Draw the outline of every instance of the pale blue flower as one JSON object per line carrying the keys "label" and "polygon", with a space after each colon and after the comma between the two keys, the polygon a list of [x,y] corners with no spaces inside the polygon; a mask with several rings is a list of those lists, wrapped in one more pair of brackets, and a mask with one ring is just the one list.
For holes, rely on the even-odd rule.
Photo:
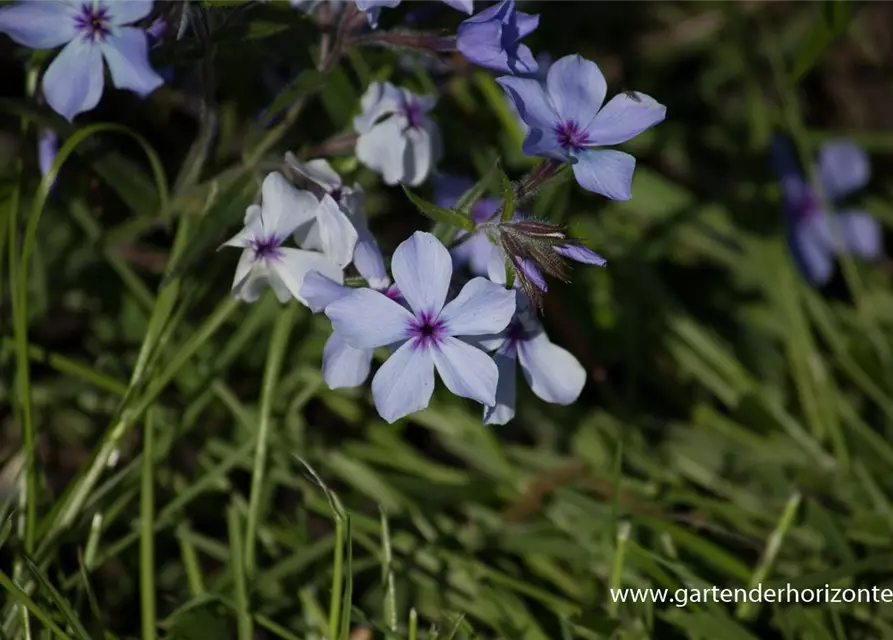
{"label": "pale blue flower", "polygon": [[[818,197],[801,172],[794,149],[787,139],[776,135],[771,146],[771,156],[780,178],[790,247],[805,279],[814,286],[820,286],[828,282],[833,273],[835,254],[850,254],[865,260],[876,259],[883,253],[881,224],[866,211],[852,208],[827,213],[822,210]],[[864,187],[869,182],[871,171],[870,162],[866,151],[846,139],[829,140],[819,148],[817,173],[826,197],[832,203]]]}
{"label": "pale blue flower", "polygon": [[593,148],[618,144],[629,140],[665,118],[666,107],[647,95],[636,92],[622,92],[603,105],[607,89],[604,77],[596,64],[577,55],[571,55],[558,60],[549,69],[545,86],[535,79],[506,76],[497,79],[529,128],[522,148],[527,155],[542,156],[571,163],[577,182],[584,188],[616,200],[625,200],[631,198],[631,185],[635,164],[633,156],[619,151]]}
{"label": "pale blue flower", "polygon": [[[266,177],[262,186],[262,204],[248,206],[244,223],[246,227],[223,245],[244,249],[233,282],[233,294],[247,302],[256,302],[266,285],[271,286],[280,301],[285,303],[291,296],[306,305],[300,289],[307,272],[316,271],[338,283],[343,282],[343,269],[350,262],[357,236],[350,222],[331,197],[325,196],[321,202],[310,192],[298,190],[279,173],[273,172]],[[282,246],[297,230],[316,224],[320,229],[320,252]]]}
{"label": "pale blue flower", "polygon": [[372,391],[378,413],[390,423],[428,406],[433,390],[435,368],[449,390],[458,396],[470,398],[489,406],[495,403],[498,369],[489,355],[459,338],[499,333],[507,326],[515,310],[515,294],[483,278],[472,279],[451,302],[445,304],[452,274],[451,258],[448,251],[431,233],[417,232],[395,250],[392,262],[392,274],[410,310],[379,292],[371,289],[359,289],[327,306],[326,314],[332,321],[334,330],[348,344],[356,349],[373,349],[381,346],[400,345],[373,377]]}
{"label": "pale blue flower", "polygon": [[524,74],[535,72],[538,65],[530,49],[519,41],[535,30],[539,23],[539,16],[527,14],[516,10],[514,0],[504,0],[462,22],[457,32],[456,49],[468,60],[479,66],[507,73]]}
{"label": "pale blue flower", "polygon": [[[286,155],[286,163],[297,172],[312,182],[335,201],[341,210],[351,222],[357,233],[357,238],[353,258],[353,263],[357,270],[372,288],[379,289],[388,285],[390,281],[385,268],[384,260],[377,242],[368,227],[368,222],[363,211],[364,195],[362,187],[356,183],[351,187],[345,187],[339,174],[333,170],[325,159],[317,159],[302,163],[298,162],[294,155],[290,153]],[[315,225],[301,229],[302,236],[295,236],[299,246],[312,249],[320,249],[319,225]]]}
{"label": "pale blue flower", "polygon": [[405,89],[396,87],[389,83],[373,82],[361,98],[362,113],[354,119],[354,129],[359,134],[356,146],[357,159],[370,168],[382,174],[384,182],[389,185],[404,183],[411,186],[417,186],[425,180],[442,154],[441,132],[426,114],[435,106],[436,99],[431,96],[419,96]]}
{"label": "pale blue flower", "polygon": [[486,348],[497,349],[494,358],[499,374],[495,403],[484,408],[484,424],[505,424],[515,416],[517,363],[520,363],[523,374],[534,394],[548,403],[567,405],[577,400],[586,382],[586,372],[578,360],[568,351],[550,341],[524,294],[519,290],[516,314],[506,329],[493,339],[483,339],[479,343]]}
{"label": "pale blue flower", "polygon": [[100,100],[104,86],[104,60],[109,69],[113,83],[118,88],[131,90],[144,97],[163,84],[163,80],[151,67],[148,60],[147,34],[143,29],[128,25],[147,16],[152,10],[152,0],[27,0],[0,8],[0,31],[7,34],[18,43],[34,49],[49,49],[66,45],[47,69],[42,80],[43,93],[49,106],[70,121],[78,114],[94,108]]}

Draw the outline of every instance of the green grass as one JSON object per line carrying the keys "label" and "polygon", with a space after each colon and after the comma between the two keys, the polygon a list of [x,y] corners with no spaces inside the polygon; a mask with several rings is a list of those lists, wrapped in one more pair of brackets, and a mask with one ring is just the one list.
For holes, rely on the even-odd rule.
{"label": "green grass", "polygon": [[[807,604],[692,602],[687,606],[611,600],[609,588],[638,588],[893,588],[893,356],[893,292],[889,265],[844,260],[832,284],[818,292],[802,282],[783,237],[778,188],[766,159],[768,136],[775,129],[792,135],[803,158],[813,157],[821,141],[841,134],[869,142],[876,179],[852,201],[893,224],[893,193],[883,177],[893,146],[881,125],[889,102],[858,91],[891,91],[884,39],[870,28],[883,22],[884,5],[773,3],[540,3],[541,27],[530,42],[535,52],[579,53],[603,65],[611,90],[641,89],[668,105],[668,120],[626,146],[639,159],[631,202],[609,202],[564,181],[542,190],[528,208],[566,223],[609,261],[607,270],[577,268],[571,284],[552,284],[543,318],[552,339],[573,352],[591,375],[580,401],[568,407],[543,404],[520,382],[517,418],[504,427],[483,427],[479,407],[437,388],[429,409],[390,426],[376,416],[368,384],[356,390],[329,391],[319,369],[329,323],[295,302],[281,306],[270,293],[252,306],[229,298],[235,251],[214,251],[238,226],[265,173],[280,167],[285,150],[300,152],[346,130],[364,81],[390,76],[417,88],[436,86],[424,70],[399,71],[393,51],[366,49],[344,58],[335,71],[306,71],[277,96],[256,86],[257,69],[283,55],[311,70],[316,37],[310,24],[283,7],[246,11],[251,37],[229,23],[212,55],[218,102],[195,122],[173,116],[188,90],[165,88],[146,102],[115,92],[75,130],[34,101],[35,69],[21,77],[21,96],[1,100],[3,139],[20,151],[0,166],[0,638],[357,639],[371,638],[561,640],[664,638],[864,639],[893,637],[893,606],[869,603]],[[533,165],[519,152],[520,134],[489,74],[476,70],[448,81],[436,112],[446,140],[445,171],[519,179]],[[348,156],[332,162],[367,190],[367,211],[381,244],[390,251],[415,228],[432,228],[400,189],[388,189]],[[38,126],[52,126],[66,137],[52,173],[41,181],[32,152]],[[156,54],[186,73],[208,68],[186,43],[168,43]],[[271,103],[281,118],[268,126],[255,115]],[[842,106],[829,97],[842,82],[853,92]],[[218,8],[209,17],[218,26],[232,9]],[[429,184],[412,191],[430,199]]]}

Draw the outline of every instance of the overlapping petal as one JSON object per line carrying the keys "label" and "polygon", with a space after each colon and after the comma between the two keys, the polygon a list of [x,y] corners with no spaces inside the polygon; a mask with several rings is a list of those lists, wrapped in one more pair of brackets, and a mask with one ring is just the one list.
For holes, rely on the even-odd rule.
{"label": "overlapping petal", "polygon": [[358,349],[369,349],[396,343],[408,337],[408,326],[413,320],[412,315],[398,303],[379,292],[368,288],[354,290],[350,295],[330,303],[324,311],[332,322],[334,330],[339,333],[348,344]]}
{"label": "overlapping petal", "polygon": [[568,351],[552,343],[543,331],[531,339],[519,341],[518,348],[519,360],[526,379],[534,393],[546,402],[564,405],[574,402],[579,396],[585,384],[586,378],[585,370],[576,358]]}
{"label": "overlapping petal", "polygon": [[72,3],[56,0],[33,0],[26,2],[19,2],[0,8],[0,32],[8,34],[16,43],[35,49],[48,49],[57,47],[72,41],[77,35],[76,17],[80,8]]}
{"label": "overlapping petal", "polygon": [[133,27],[121,27],[109,34],[99,46],[107,64],[114,84],[117,88],[130,90],[144,97],[162,85],[164,81],[148,62],[148,45],[146,33],[141,29]]}
{"label": "overlapping petal", "polygon": [[357,387],[365,381],[369,374],[374,353],[373,349],[357,349],[351,346],[343,339],[339,333],[334,332],[326,342],[323,352],[323,377],[327,385],[332,389]]}
{"label": "overlapping petal", "polygon": [[498,380],[494,404],[484,407],[484,424],[493,425],[500,425],[505,424],[515,417],[517,386],[517,352],[513,344],[506,344],[494,354],[493,359],[498,371]]}
{"label": "overlapping petal", "polygon": [[666,107],[648,95],[632,91],[632,96],[626,93],[622,93],[614,97],[599,111],[586,128],[590,144],[594,146],[609,146],[626,142],[651,127],[663,121],[666,115]]}
{"label": "overlapping petal", "polygon": [[547,86],[550,100],[562,122],[573,121],[585,130],[604,102],[607,90],[605,79],[597,64],[578,55],[570,55],[560,59],[551,66],[547,75]]}

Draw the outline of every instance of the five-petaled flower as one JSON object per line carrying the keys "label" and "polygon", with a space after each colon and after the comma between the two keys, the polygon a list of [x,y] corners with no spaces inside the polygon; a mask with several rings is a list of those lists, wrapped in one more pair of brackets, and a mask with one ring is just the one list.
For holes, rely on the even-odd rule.
{"label": "five-petaled flower", "polygon": [[529,48],[519,41],[535,30],[539,23],[539,16],[527,14],[516,10],[514,0],[504,0],[490,7],[466,20],[460,25],[457,33],[456,48],[465,58],[479,66],[506,73],[527,74],[537,71],[538,64]]}
{"label": "five-petaled flower", "polygon": [[[375,239],[368,227],[368,223],[363,211],[364,193],[361,186],[356,183],[351,187],[345,186],[339,174],[333,170],[325,159],[316,159],[300,164],[292,153],[287,153],[285,162],[296,172],[313,183],[320,192],[321,199],[326,195],[331,197],[351,222],[357,233],[357,238],[353,258],[353,263],[357,270],[372,288],[379,289],[388,286],[390,282],[381,252]],[[315,225],[301,230],[302,235],[295,238],[298,244],[304,248],[319,249],[319,227]]]}
{"label": "five-petaled flower", "polygon": [[396,249],[392,262],[392,274],[410,310],[380,292],[370,289],[359,289],[327,306],[325,312],[332,321],[334,330],[353,348],[362,349],[400,345],[374,376],[371,384],[377,412],[389,423],[428,406],[434,387],[434,368],[452,393],[491,406],[495,403],[498,369],[489,355],[459,338],[499,333],[507,326],[515,310],[515,294],[483,278],[472,278],[452,301],[446,303],[452,272],[450,253],[432,234],[417,232]]}
{"label": "five-petaled flower", "polygon": [[[777,135],[772,142],[771,155],[780,178],[791,248],[806,280],[816,286],[824,285],[832,276],[835,253],[847,253],[863,259],[875,259],[882,253],[882,231],[879,222],[864,210],[848,209],[836,212],[824,212],[814,190],[803,176],[790,141]],[[818,154],[818,177],[829,203],[844,197],[865,186],[870,178],[870,161],[864,150],[847,140],[831,140],[822,145]]]}
{"label": "five-petaled flower", "polygon": [[147,34],[143,29],[127,25],[146,17],[152,10],[152,0],[26,0],[0,9],[0,30],[22,45],[36,49],[48,49],[66,45],[47,69],[42,80],[43,93],[49,106],[70,121],[79,113],[95,108],[100,100],[104,86],[103,58],[108,66],[114,86],[131,90],[142,96],[147,95],[163,84],[163,80],[151,67],[148,60]]}
{"label": "five-petaled flower", "polygon": [[524,376],[533,392],[544,401],[555,404],[568,405],[578,398],[585,384],[586,376],[585,370],[576,358],[567,350],[554,344],[550,341],[525,295],[520,290],[517,294],[517,309],[514,317],[505,330],[493,338],[484,338],[479,342],[484,348],[495,349],[494,360],[500,373],[494,404],[484,408],[484,424],[505,424],[514,417],[516,396],[516,363],[520,362]]}
{"label": "five-petaled flower", "polygon": [[417,95],[405,89],[396,87],[389,83],[373,82],[361,99],[362,113],[354,119],[354,128],[359,135],[356,146],[357,159],[370,168],[381,173],[385,183],[392,186],[402,182],[415,187],[425,181],[442,152],[439,128],[427,117],[427,112],[432,109],[436,101],[434,97]]}
{"label": "five-petaled flower", "polygon": [[[304,278],[309,271],[316,271],[339,284],[343,279],[343,268],[350,262],[357,236],[350,222],[331,197],[326,196],[320,201],[310,192],[296,190],[280,173],[274,172],[265,177],[262,187],[262,204],[249,206],[246,212],[244,229],[223,245],[242,248],[243,252],[238,264],[233,284],[233,294],[247,302],[255,302],[268,283],[280,301],[285,302],[292,296],[302,303],[307,304],[300,292]],[[314,225],[318,228],[320,252],[282,246],[293,234]]]}
{"label": "five-petaled flower", "polygon": [[535,79],[504,76],[497,79],[529,128],[522,148],[527,155],[537,155],[570,162],[577,181],[583,188],[617,200],[630,199],[635,157],[621,151],[592,148],[618,144],[629,140],[665,118],[666,107],[647,95],[636,92],[625,92],[616,96],[603,106],[607,88],[604,77],[596,64],[577,55],[571,55],[558,60],[549,69],[545,86]]}

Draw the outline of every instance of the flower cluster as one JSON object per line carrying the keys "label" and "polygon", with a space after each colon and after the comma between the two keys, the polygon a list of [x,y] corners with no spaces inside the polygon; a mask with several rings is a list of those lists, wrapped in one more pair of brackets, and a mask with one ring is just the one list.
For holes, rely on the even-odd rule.
{"label": "flower cluster", "polygon": [[[259,299],[268,287],[283,304],[293,299],[330,319],[332,331],[323,351],[323,377],[331,388],[357,387],[368,380],[377,349],[385,359],[370,381],[375,407],[390,423],[428,406],[438,376],[451,393],[480,403],[485,424],[504,424],[515,415],[517,361],[533,393],[546,402],[568,405],[581,394],[587,376],[573,355],[550,341],[537,317],[550,278],[568,281],[573,263],[604,267],[607,261],[571,234],[565,224],[529,216],[524,206],[544,184],[568,169],[584,189],[614,199],[630,199],[635,159],[623,151],[600,148],[623,143],[665,119],[666,108],[648,95],[626,91],[605,102],[608,86],[597,64],[573,54],[554,61],[534,53],[525,41],[539,28],[539,16],[518,11],[514,0],[501,0],[473,15],[472,0],[443,0],[443,4],[469,15],[453,34],[380,28],[381,9],[398,7],[400,0],[290,0],[290,5],[307,13],[323,30],[317,72],[328,74],[353,47],[381,46],[431,54],[449,74],[453,69],[442,54],[456,51],[471,63],[493,71],[524,132],[523,152],[545,159],[515,184],[502,174],[502,190],[494,195],[491,176],[480,181],[437,173],[444,142],[434,114],[439,99],[381,79],[369,83],[356,109],[351,132],[338,135],[305,159],[289,153],[280,169],[263,177],[257,202],[247,207],[242,229],[222,245],[241,249],[231,293],[248,304]],[[25,0],[0,8],[0,30],[22,45],[37,49],[61,49],[45,69],[37,98],[69,120],[97,106],[103,93],[106,67],[114,85],[145,97],[165,82],[148,60],[168,32],[188,38],[186,26],[199,33],[197,10],[183,4],[178,15],[163,7],[154,12],[152,0]],[[398,245],[387,261],[364,215],[365,194],[358,182],[342,180],[325,156],[351,149],[358,163],[390,186],[419,187],[434,177],[434,203],[408,192],[419,209],[439,222],[433,233],[417,231]],[[39,159],[42,171],[48,172],[59,142],[56,133],[43,129],[39,139]]]}

